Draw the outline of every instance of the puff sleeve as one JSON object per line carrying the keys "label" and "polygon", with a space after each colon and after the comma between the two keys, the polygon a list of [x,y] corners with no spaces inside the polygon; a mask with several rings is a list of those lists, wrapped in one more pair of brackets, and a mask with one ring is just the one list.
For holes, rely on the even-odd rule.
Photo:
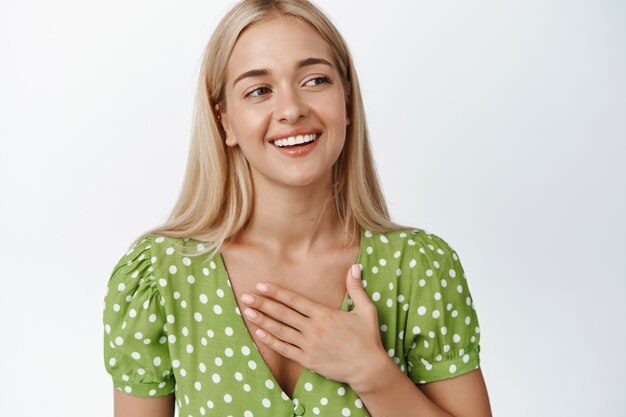
{"label": "puff sleeve", "polygon": [[168,351],[166,317],[163,306],[164,302],[159,293],[155,280],[151,258],[151,236],[147,236],[142,240],[135,244],[116,264],[109,279],[104,302],[103,320],[104,330],[104,356],[105,368],[112,378],[114,387],[122,390],[131,395],[142,397],[153,397],[167,395],[174,390],[175,384]]}
{"label": "puff sleeve", "polygon": [[417,384],[454,377],[474,370],[479,366],[480,338],[480,330],[477,316],[462,265],[456,252],[441,238],[433,234],[425,234],[424,238],[413,246],[413,263],[410,307],[405,330],[408,376]]}

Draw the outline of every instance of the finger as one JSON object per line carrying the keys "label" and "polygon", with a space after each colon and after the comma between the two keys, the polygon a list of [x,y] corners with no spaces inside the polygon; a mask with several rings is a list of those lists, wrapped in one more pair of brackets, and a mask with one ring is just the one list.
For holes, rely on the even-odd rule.
{"label": "finger", "polygon": [[285,289],[275,284],[262,283],[258,283],[256,289],[264,295],[271,297],[279,301],[283,304],[307,317],[311,317],[315,310],[325,306],[312,302],[307,298],[297,293]]}
{"label": "finger", "polygon": [[347,273],[346,280],[346,285],[348,293],[355,305],[355,308],[363,307],[369,305],[373,306],[373,304],[365,290],[363,284],[361,277],[361,269],[359,264],[353,264]]}
{"label": "finger", "polygon": [[298,331],[265,315],[262,313],[250,308],[246,308],[243,313],[248,319],[259,327],[281,340],[289,343],[293,345],[300,346],[302,338],[302,334]]}
{"label": "finger", "polygon": [[281,355],[296,361],[304,366],[303,362],[304,356],[304,352],[298,347],[294,346],[279,339],[267,332],[262,329],[257,329],[255,332],[262,342]]}
{"label": "finger", "polygon": [[298,312],[293,310],[289,307],[276,301],[271,298],[256,294],[242,294],[241,299],[246,305],[264,313],[283,323],[284,323],[295,329],[301,330],[305,325],[306,318]]}

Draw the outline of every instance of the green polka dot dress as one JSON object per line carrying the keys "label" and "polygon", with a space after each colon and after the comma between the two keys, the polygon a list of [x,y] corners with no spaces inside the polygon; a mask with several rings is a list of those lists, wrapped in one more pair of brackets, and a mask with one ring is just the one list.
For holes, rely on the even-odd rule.
{"label": "green polka dot dress", "polygon": [[[148,235],[123,256],[114,268],[108,284],[103,313],[104,335],[104,362],[116,388],[134,396],[155,397],[175,392],[177,409],[180,417],[215,416],[251,417],[307,415],[364,417],[370,415],[363,403],[349,385],[332,380],[305,368],[295,387],[292,399],[282,391],[259,352],[243,321],[221,255],[209,260],[209,254],[192,257],[182,255],[173,242],[193,249],[202,243],[191,239],[173,239],[157,235]],[[456,253],[443,239],[420,229],[377,233],[362,229],[359,257],[365,289],[378,310],[381,340],[388,354],[402,371],[417,384],[449,378],[471,371],[479,366],[479,324],[462,266]],[[352,311],[352,301],[346,293],[341,311]]]}

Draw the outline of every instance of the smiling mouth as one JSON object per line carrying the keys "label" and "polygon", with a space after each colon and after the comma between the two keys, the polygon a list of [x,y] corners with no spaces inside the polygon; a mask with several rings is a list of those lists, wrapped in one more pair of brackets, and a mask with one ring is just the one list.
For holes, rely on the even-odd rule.
{"label": "smiling mouth", "polygon": [[313,142],[320,136],[320,133],[315,133],[311,134],[292,136],[285,138],[275,140],[270,142],[275,146],[281,148],[292,148],[304,146]]}

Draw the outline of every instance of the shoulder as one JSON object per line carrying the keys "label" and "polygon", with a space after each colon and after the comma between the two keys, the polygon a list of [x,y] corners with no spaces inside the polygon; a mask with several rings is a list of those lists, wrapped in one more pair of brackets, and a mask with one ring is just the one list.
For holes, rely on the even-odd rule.
{"label": "shoulder", "polygon": [[363,235],[365,240],[364,244],[366,251],[369,255],[389,253],[395,258],[406,258],[411,257],[417,261],[416,257],[423,257],[434,263],[441,264],[440,260],[444,259],[449,262],[458,261],[458,255],[451,245],[443,238],[439,235],[423,229],[413,228],[415,229],[402,229],[383,232],[374,232],[365,229]]}

